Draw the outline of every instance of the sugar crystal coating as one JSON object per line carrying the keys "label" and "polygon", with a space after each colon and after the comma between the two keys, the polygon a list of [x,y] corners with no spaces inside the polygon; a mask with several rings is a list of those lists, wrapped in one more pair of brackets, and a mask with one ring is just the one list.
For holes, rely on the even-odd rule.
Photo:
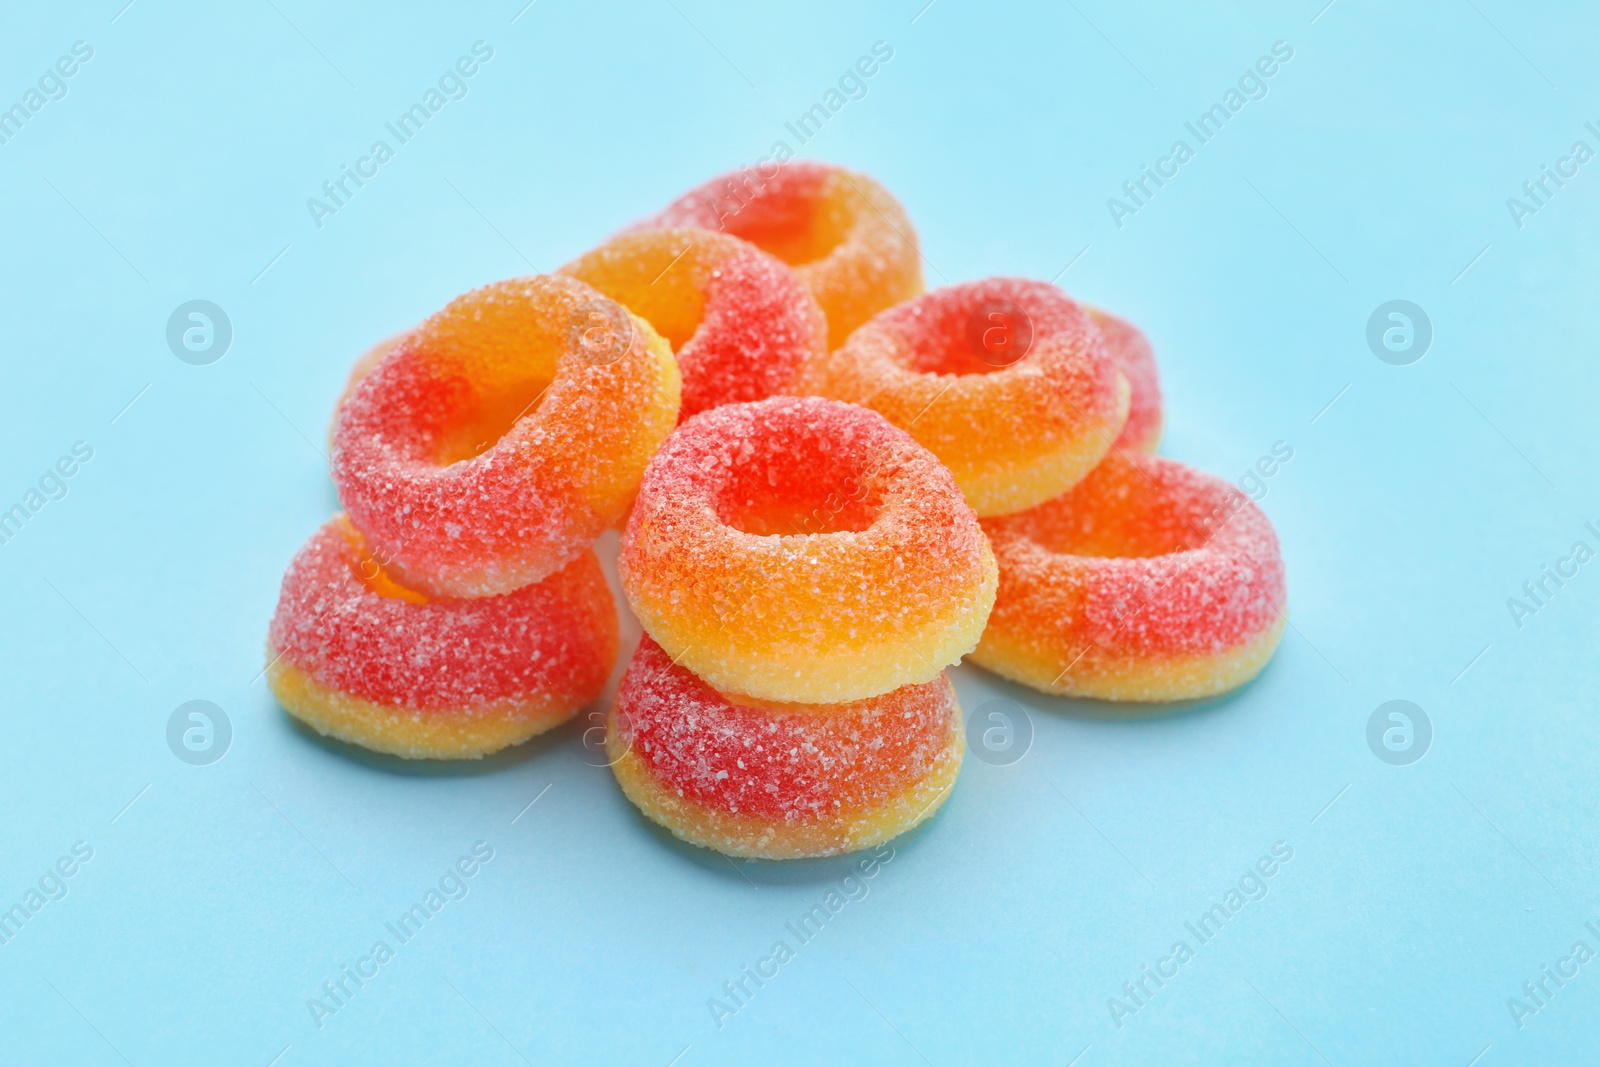
{"label": "sugar crystal coating", "polygon": [[787,161],[770,166],[749,167],[714,178],[688,193],[636,228],[689,227],[723,231],[752,243],[791,265],[825,312],[831,345],[841,345],[853,330],[877,312],[920,293],[923,287],[918,239],[904,208],[882,185],[866,175],[813,161]]}
{"label": "sugar crystal coating", "polygon": [[1130,385],[1130,402],[1127,420],[1113,447],[1154,453],[1159,445],[1163,421],[1163,410],[1158,367],[1151,344],[1145,334],[1130,322],[1104,311],[1088,308],[1088,313],[1100,331],[1108,352]]}
{"label": "sugar crystal coating", "polygon": [[671,436],[647,471],[623,538],[618,574],[643,628],[677,660],[720,690],[773,700],[833,704],[878,695],[907,684],[929,681],[973,647],[992,603],[996,578],[989,543],[946,468],[908,436],[865,408],[816,398],[777,398],[717,408],[690,419]]}
{"label": "sugar crystal coating", "polygon": [[751,244],[727,234],[698,229],[665,229],[618,236],[559,270],[590,285],[648,321],[672,345],[683,380],[680,421],[711,407],[791,392],[804,359],[827,350],[827,325],[818,303],[785,264]]}
{"label": "sugar crystal coating", "polygon": [[574,278],[540,276],[495,283],[460,297],[408,335],[362,380],[338,416],[331,467],[340,498],[354,523],[401,582],[430,595],[469,597],[505,593],[559,570],[625,513],[645,466],[676,421],[679,399],[678,369],[666,342],[645,322]]}
{"label": "sugar crystal coating", "polygon": [[838,349],[807,363],[800,391],[868,406],[904,430],[947,465],[979,516],[1005,514],[1031,507],[1064,492],[1090,471],[1110,448],[1128,414],[1127,385],[1086,311],[1051,284],[1020,278],[992,278],[940,288],[877,314]]}
{"label": "sugar crystal coating", "polygon": [[339,414],[359,384],[406,337],[406,332],[400,332],[387,337],[365,350],[352,365],[346,384],[334,407],[334,414],[328,428],[328,437],[330,444],[333,440]]}
{"label": "sugar crystal coating", "polygon": [[592,550],[542,581],[503,595],[470,599],[434,599],[401,586],[381,565],[342,514],[322,526],[297,553],[287,569],[269,632],[270,653],[313,677],[322,687],[385,706],[446,715],[509,701],[579,705],[600,695],[615,659],[618,628],[614,602]]}
{"label": "sugar crystal coating", "polygon": [[1164,457],[1114,451],[1072,491],[1026,512],[984,521],[1000,566],[1000,589],[990,623],[973,661],[1043,690],[1130,700],[1170,700],[1221,692],[1253,677],[1271,653],[1284,622],[1285,575],[1276,535],[1264,512],[1229,483]]}
{"label": "sugar crystal coating", "polygon": [[680,666],[646,635],[632,659],[619,689],[614,724],[622,745],[636,753],[662,785],[700,803],[733,813],[790,823],[862,811],[884,804],[933,772],[942,761],[951,758],[950,725],[959,712],[953,688],[942,673],[932,681],[903,687],[873,698],[834,705],[750,704],[729,699]]}

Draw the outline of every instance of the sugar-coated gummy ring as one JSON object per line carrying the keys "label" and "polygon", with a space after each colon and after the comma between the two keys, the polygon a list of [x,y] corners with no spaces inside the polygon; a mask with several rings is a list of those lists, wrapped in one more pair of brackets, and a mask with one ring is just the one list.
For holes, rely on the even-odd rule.
{"label": "sugar-coated gummy ring", "polygon": [[943,287],[878,314],[836,350],[810,362],[802,376],[801,392],[867,405],[910,434],[949,467],[977,514],[988,517],[1023,510],[1061,494],[1087,474],[1112,446],[1128,415],[1128,386],[1085,310],[1052,285],[1027,279],[995,278]]}
{"label": "sugar-coated gummy ring", "polygon": [[709,230],[669,229],[620,235],[559,270],[584,282],[644,318],[672,345],[682,377],[681,421],[701,411],[731,402],[756,400],[791,391],[801,366],[810,355],[827,351],[827,326],[818,303],[785,264],[746,241]]}
{"label": "sugar-coated gummy ring", "polygon": [[400,332],[383,339],[363,352],[352,365],[344,388],[334,407],[334,413],[328,429],[328,438],[331,445],[340,412],[360,383],[407,336],[407,332]]}
{"label": "sugar-coated gummy ring", "polygon": [[775,859],[827,856],[872,847],[912,828],[940,807],[954,785],[964,749],[961,712],[952,686],[944,675],[873,698],[835,705],[774,705],[731,700],[676,663],[646,635],[629,664],[608,721],[607,752],[624,793],[648,816],[683,840],[733,856]]}
{"label": "sugar-coated gummy ring", "polygon": [[1109,354],[1129,383],[1131,396],[1128,417],[1113,447],[1152,453],[1158,448],[1163,428],[1163,411],[1158,368],[1151,344],[1142,331],[1127,321],[1104,311],[1087,307],[1089,315],[1099,329]]}
{"label": "sugar-coated gummy ring", "polygon": [[670,437],[647,471],[623,537],[617,568],[625,591],[644,628],[674,659],[721,691],[780,701],[836,703],[879,695],[908,684],[927,682],[972,649],[993,601],[996,578],[991,548],[948,471],[906,434],[864,408],[816,398],[779,397],[713,409],[686,422]]}
{"label": "sugar-coated gummy ring", "polygon": [[409,758],[472,759],[521,742],[564,721],[601,694],[617,655],[618,625],[614,601],[594,553],[587,550],[561,570],[542,581],[499,596],[462,600],[432,599],[398,584],[374,557],[346,517],[340,514],[319,529],[289,564],[268,636],[268,683],[283,708],[318,731],[373,750]]}
{"label": "sugar-coated gummy ring", "polygon": [[866,175],[814,161],[787,161],[744,168],[718,177],[689,192],[637,228],[688,227],[722,231],[751,242],[789,264],[815,296],[826,315],[831,345],[841,345],[851,332],[877,312],[920,293],[923,287],[917,235],[903,207],[884,187]]}
{"label": "sugar-coated gummy ring", "polygon": [[1285,575],[1276,535],[1264,512],[1230,484],[1169,459],[1129,452],[1112,454],[1071,492],[1029,511],[984,521],[1000,565],[1000,590],[990,621],[972,661],[1003,676],[1045,692],[1116,701],[1166,701],[1212,696],[1255,678],[1274,652],[1285,626]]}
{"label": "sugar-coated gummy ring", "polygon": [[331,469],[345,510],[400,582],[431,596],[483,597],[507,592],[559,570],[625,513],[645,466],[676,422],[679,399],[678,369],[666,342],[644,321],[574,278],[541,276],[495,283],[458,298],[403,339],[359,385],[337,419]]}

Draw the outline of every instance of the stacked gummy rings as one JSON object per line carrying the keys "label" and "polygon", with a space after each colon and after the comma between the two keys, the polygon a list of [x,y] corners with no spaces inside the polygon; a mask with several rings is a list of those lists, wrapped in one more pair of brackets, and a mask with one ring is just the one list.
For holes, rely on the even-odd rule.
{"label": "stacked gummy rings", "polygon": [[668,345],[647,322],[583,283],[564,277],[536,277],[496,283],[463,296],[406,334],[384,342],[363,357],[335,421],[331,470],[345,511],[313,535],[286,572],[268,638],[268,682],[285,710],[322,734],[405,758],[475,758],[557,726],[601,694],[618,653],[615,605],[589,544],[626,512],[648,460],[677,421],[680,379]]}
{"label": "stacked gummy rings", "polygon": [[818,857],[870,847],[925,821],[950,794],[964,754],[962,712],[945,670],[963,658],[1044,693],[1118,701],[1173,701],[1219,694],[1256,677],[1273,654],[1286,623],[1284,568],[1272,523],[1232,485],[1157,455],[1164,408],[1154,350],[1137,326],[1034,280],[995,277],[924,292],[917,236],[903,207],[872,178],[825,164],[784,162],[714,178],[551,274],[499,282],[475,290],[360,356],[331,428],[331,472],[343,507],[290,562],[267,638],[268,682],[288,713],[322,734],[406,758],[476,758],[556,727],[604,692],[618,656],[618,614],[593,544],[605,530],[622,526],[616,576],[645,634],[622,675],[605,727],[607,759],[626,797],[679,838],[735,856]]}
{"label": "stacked gummy rings", "polygon": [[430,595],[493,596],[540,579],[566,563],[623,514],[646,464],[676,420],[679,395],[678,370],[665,343],[647,323],[580,282],[557,276],[496,283],[458,299],[404,338],[360,383],[339,414],[331,463],[334,480],[352,520],[400,579]]}
{"label": "stacked gummy rings", "polygon": [[918,240],[903,206],[884,188],[868,176],[820,163],[798,161],[775,166],[770,176],[764,167],[752,167],[720,176],[683,195],[656,216],[635,226],[640,230],[687,227],[724,232],[754,244],[792,266],[802,283],[814,294],[826,316],[832,344],[841,344],[856,328],[879,311],[919,294],[923,288]]}
{"label": "stacked gummy rings", "polygon": [[961,714],[951,684],[941,672],[928,682],[906,685],[878,697],[824,706],[784,705],[723,694],[677,664],[648,636],[643,639],[623,678],[606,739],[613,769],[626,795],[645,813],[686,840],[732,855],[762,858],[811,857],[871,847],[910,828],[937,808],[954,784],[962,756]]}
{"label": "stacked gummy rings", "polygon": [[950,468],[974,509],[983,516],[1011,513],[1056,497],[1084,477],[1107,453],[1129,416],[1129,385],[1088,313],[1051,285],[1019,279],[992,279],[942,288],[886,310],[861,327],[834,351],[809,361],[803,379],[804,392],[867,405],[910,434]]}
{"label": "stacked gummy rings", "polygon": [[[742,226],[687,229],[659,221],[614,238],[551,275],[493,283],[458,299],[417,326],[376,344],[355,362],[330,431],[332,473],[344,511],[314,535],[288,568],[268,636],[269,682],[287,712],[324,734],[408,758],[477,758],[563,722],[602,691],[618,650],[614,602],[597,573],[591,542],[626,517],[647,464],[677,421],[722,405],[796,392],[800,369],[828,348],[828,318],[819,299],[862,320],[920,288],[915,238],[897,202],[868,178],[821,165],[800,165],[770,180]],[[785,260],[798,256],[815,261],[795,271]]]}
{"label": "stacked gummy rings", "polygon": [[774,858],[824,855],[864,848],[908,829],[936,809],[952,787],[963,747],[959,709],[942,670],[972,649],[988,618],[997,582],[993,552],[949,471],[908,435],[864,408],[816,398],[778,398],[721,407],[690,419],[671,436],[646,472],[623,538],[617,569],[627,596],[648,635],[629,666],[609,724],[608,744],[619,783],[645,814],[686,840],[737,855]]}
{"label": "stacked gummy rings", "polygon": [[1149,341],[1134,325],[1109,313],[1080,306],[1052,285],[1021,279],[995,278],[942,288],[882,311],[828,353],[809,360],[800,377],[805,392],[866,405],[915,437],[951,469],[994,544],[1001,580],[994,610],[973,662],[1047,693],[1123,701],[1171,701],[1215,695],[1251,680],[1270,659],[1285,626],[1283,566],[1270,521],[1242,493],[1223,482],[1156,456],[1163,420],[1157,367]]}
{"label": "stacked gummy rings", "polygon": [[827,325],[817,301],[783,263],[751,244],[725,234],[691,229],[666,229],[620,236],[562,268],[560,272],[586,283],[646,319],[672,345],[683,380],[680,420],[723,404],[791,392],[803,361],[827,351]]}

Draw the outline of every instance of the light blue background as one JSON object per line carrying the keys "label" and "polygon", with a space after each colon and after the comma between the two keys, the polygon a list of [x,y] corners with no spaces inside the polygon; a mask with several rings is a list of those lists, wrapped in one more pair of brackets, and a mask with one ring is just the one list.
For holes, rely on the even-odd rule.
{"label": "light blue background", "polygon": [[[0,1061],[100,1064],[609,1063],[1027,1063],[1524,1064],[1593,1060],[1600,962],[1590,963],[1519,1030],[1505,1003],[1600,920],[1595,647],[1600,564],[1591,564],[1519,630],[1505,602],[1600,519],[1594,436],[1600,162],[1590,164],[1519,230],[1504,203],[1600,119],[1592,7],[1503,1],[1007,6],[965,0],[766,8],[661,0],[614,7],[548,0],[357,9],[283,0],[228,5],[113,0],[0,13],[0,103],[11,104],[77,39],[95,56],[0,153],[1,508],[80,439],[95,456],[0,554],[6,759],[0,797],[0,907],[10,906],[78,839],[95,855],[0,953]],[[1030,694],[963,667],[954,677],[968,709],[1001,695],[1031,708],[1035,742],[1015,767],[969,761],[950,803],[721,1030],[705,1003],[834,886],[851,861],[737,864],[677,844],[641,820],[570,730],[479,766],[409,767],[319,742],[291,727],[260,680],[263,636],[286,561],[336,505],[320,452],[330,407],[357,352],[477,284],[559,264],[703,178],[758,157],[877,40],[895,56],[801,153],[872,172],[901,197],[921,231],[930,285],[1004,272],[1048,279],[1142,324],[1157,346],[1167,403],[1165,454],[1233,478],[1282,440],[1295,450],[1262,501],[1284,542],[1294,626],[1259,682],[1228,698],[1142,720]],[[304,204],[480,38],[495,57],[337,216],[316,228]],[[496,853],[454,902],[319,1030],[306,1003],[479,839]],[[1144,209],[1117,229],[1104,204],[1280,39],[1295,57]],[[1106,1004],[1278,840],[1295,859],[1121,1029]],[[172,709],[198,697],[225,707],[236,733],[225,759],[203,768],[175,760],[163,736]],[[1425,307],[1436,337],[1420,363],[1390,367],[1364,344],[1368,313],[1393,297]],[[236,335],[220,363],[190,367],[165,347],[167,315],[194,297],[225,307]],[[1367,750],[1367,716],[1393,697],[1421,704],[1436,734],[1420,763],[1389,767]]]}

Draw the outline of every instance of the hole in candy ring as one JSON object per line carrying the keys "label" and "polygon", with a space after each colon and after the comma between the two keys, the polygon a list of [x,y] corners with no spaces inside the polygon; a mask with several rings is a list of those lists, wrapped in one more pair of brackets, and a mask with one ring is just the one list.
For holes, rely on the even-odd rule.
{"label": "hole in candy ring", "polygon": [[[1032,319],[1024,308],[1008,299],[984,300],[968,317],[964,333],[968,351],[991,369],[1004,369],[1021,360],[1031,349],[1034,334]],[[984,373],[988,371],[968,369],[968,373]],[[959,372],[952,368],[939,368],[945,372]]]}
{"label": "hole in candy ring", "polygon": [[790,438],[753,434],[719,495],[717,509],[722,522],[745,533],[763,536],[777,534],[800,535],[866,531],[874,524],[882,508],[882,495],[872,475],[880,457],[871,451],[855,452],[840,448],[824,434],[802,432]]}
{"label": "hole in candy ring", "polygon": [[591,366],[604,366],[613,363],[626,354],[634,343],[635,328],[629,312],[620,305],[610,300],[591,300],[580,302],[573,310],[569,328],[573,350]]}

